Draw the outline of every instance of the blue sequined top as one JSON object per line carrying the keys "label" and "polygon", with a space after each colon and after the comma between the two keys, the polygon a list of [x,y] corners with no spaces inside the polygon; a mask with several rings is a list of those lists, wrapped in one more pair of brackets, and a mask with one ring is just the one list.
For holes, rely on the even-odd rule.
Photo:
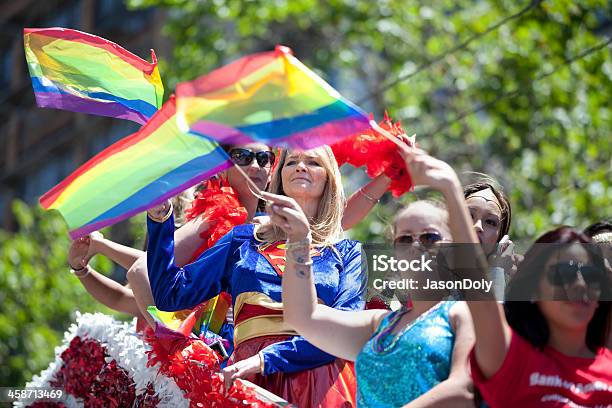
{"label": "blue sequined top", "polygon": [[448,378],[450,371],[454,341],[454,332],[449,320],[449,310],[456,301],[447,301],[439,303],[420,316],[405,330],[400,330],[401,335],[395,344],[390,347],[397,333],[392,333],[381,339],[382,346],[387,351],[379,352],[375,351],[374,338],[392,322],[399,311],[392,312],[382,320],[376,332],[366,344],[356,359],[355,366],[357,381],[357,398],[359,407],[396,407],[405,405]]}

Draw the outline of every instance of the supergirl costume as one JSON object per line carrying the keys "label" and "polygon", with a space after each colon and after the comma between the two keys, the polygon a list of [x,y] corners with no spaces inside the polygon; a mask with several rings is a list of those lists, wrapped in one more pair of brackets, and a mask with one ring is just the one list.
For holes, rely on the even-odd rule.
{"label": "supergirl costume", "polygon": [[[173,216],[160,224],[149,218],[147,222],[149,237],[147,261],[151,287],[156,305],[161,310],[174,311],[192,307],[225,291],[231,294],[234,313],[234,362],[260,353],[263,361],[263,371],[250,380],[300,407],[355,407],[356,382],[352,365],[314,347],[284,322],[281,299],[281,280],[284,269],[284,242],[263,245],[254,239],[254,226],[250,224],[240,225],[234,228],[194,262],[179,269],[174,263]],[[334,244],[334,248],[324,247],[312,251],[313,273],[319,302],[341,310],[362,310],[364,305],[365,273],[361,260],[361,246],[357,241],[343,240]]]}

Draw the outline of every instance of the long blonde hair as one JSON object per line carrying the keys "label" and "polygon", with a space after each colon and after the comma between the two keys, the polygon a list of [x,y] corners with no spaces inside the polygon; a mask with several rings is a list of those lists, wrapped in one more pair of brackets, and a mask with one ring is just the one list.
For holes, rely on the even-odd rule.
{"label": "long blonde hair", "polygon": [[[314,218],[309,221],[314,245],[322,246],[331,245],[343,237],[342,219],[346,202],[342,185],[339,168],[331,149],[327,146],[323,146],[308,151],[319,157],[327,175],[327,181]],[[276,226],[266,222],[255,227],[255,238],[264,242],[272,242],[286,239],[284,232]],[[282,171],[288,154],[288,150],[283,150],[269,186],[269,191],[274,194],[286,195],[282,183]]]}

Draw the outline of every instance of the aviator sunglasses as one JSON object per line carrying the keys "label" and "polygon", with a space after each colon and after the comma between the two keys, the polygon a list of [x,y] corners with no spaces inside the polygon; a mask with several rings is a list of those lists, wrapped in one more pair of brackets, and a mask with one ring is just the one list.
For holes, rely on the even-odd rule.
{"label": "aviator sunglasses", "polygon": [[[432,232],[427,232],[419,235],[417,239],[424,247],[432,247],[435,243],[443,240],[442,236],[438,233]],[[394,245],[410,245],[415,242],[415,238],[411,235],[402,235],[394,238]]]}
{"label": "aviator sunglasses", "polygon": [[599,285],[603,282],[604,274],[601,269],[591,265],[585,265],[571,261],[552,265],[548,268],[547,279],[549,283],[555,286],[560,286],[571,285],[577,281],[579,271],[587,286],[592,286]]}
{"label": "aviator sunglasses", "polygon": [[271,151],[264,151],[254,152],[250,150],[241,148],[236,148],[229,151],[229,155],[232,161],[237,165],[242,166],[246,166],[250,165],[253,161],[255,159],[260,167],[266,167],[269,163],[269,165],[273,165],[275,161],[275,154]]}

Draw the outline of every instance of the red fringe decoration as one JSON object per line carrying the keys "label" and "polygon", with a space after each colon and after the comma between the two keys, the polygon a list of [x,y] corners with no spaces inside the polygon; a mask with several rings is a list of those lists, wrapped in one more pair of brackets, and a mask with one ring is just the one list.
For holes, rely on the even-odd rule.
{"label": "red fringe decoration", "polygon": [[201,219],[209,224],[209,228],[200,235],[204,242],[193,255],[192,261],[196,259],[199,255],[212,246],[235,226],[240,225],[245,223],[247,218],[247,211],[240,203],[234,190],[230,187],[223,187],[218,179],[209,179],[206,183],[204,189],[200,191],[192,203],[190,208],[186,210],[186,220],[192,220],[199,216]]}
{"label": "red fringe decoration", "polygon": [[[356,167],[366,166],[366,172],[370,178],[374,178],[384,173],[392,180],[388,189],[396,199],[404,193],[412,190],[413,186],[410,175],[406,168],[405,164],[394,143],[372,129],[364,133],[345,139],[331,146],[331,147],[339,166],[348,163]],[[394,124],[385,111],[385,116],[380,126],[395,136],[406,135],[399,122]]]}
{"label": "red fringe decoration", "polygon": [[174,380],[179,388],[185,393],[185,397],[190,399],[190,407],[207,408],[235,408],[242,407],[273,408],[274,406],[259,400],[254,390],[248,387],[240,380],[235,381],[230,389],[226,394],[222,377],[220,373],[219,356],[200,339],[174,336],[168,341],[148,327],[145,333],[145,340],[151,345],[152,350],[148,352],[149,358],[148,367],[160,363],[160,372]]}

